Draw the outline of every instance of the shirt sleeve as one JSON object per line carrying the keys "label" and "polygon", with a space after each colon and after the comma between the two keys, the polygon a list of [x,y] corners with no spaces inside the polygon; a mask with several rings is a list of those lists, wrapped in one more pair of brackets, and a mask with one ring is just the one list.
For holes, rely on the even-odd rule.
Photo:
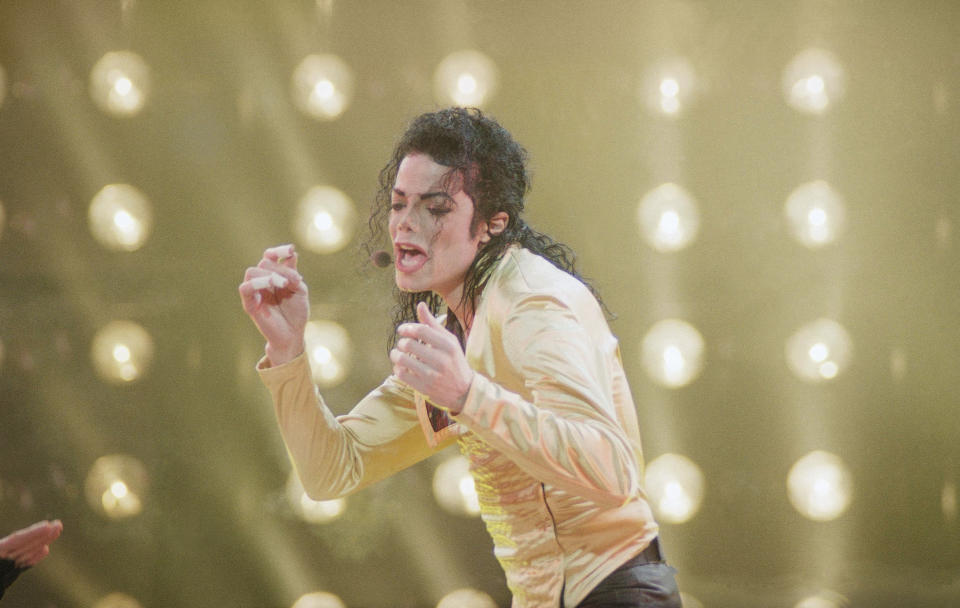
{"label": "shirt sleeve", "polygon": [[433,448],[428,445],[419,426],[415,409],[413,391],[392,377],[368,394],[346,415],[334,416],[324,402],[312,380],[309,364],[305,354],[278,367],[268,367],[265,359],[258,364],[258,373],[272,396],[281,433],[292,463],[308,496],[315,500],[325,500],[347,495],[412,465],[446,446],[445,444]]}
{"label": "shirt sleeve", "polygon": [[507,314],[502,329],[503,350],[511,368],[520,374],[530,401],[477,373],[462,409],[455,419],[537,479],[602,504],[619,505],[630,500],[640,492],[639,467],[634,446],[618,422],[612,381],[616,372],[616,340],[606,331],[603,336],[592,336],[566,304],[554,298],[539,295],[526,297]]}
{"label": "shirt sleeve", "polygon": [[2,558],[0,558],[0,598],[2,598],[5,590],[7,589],[26,568],[17,567],[14,561]]}

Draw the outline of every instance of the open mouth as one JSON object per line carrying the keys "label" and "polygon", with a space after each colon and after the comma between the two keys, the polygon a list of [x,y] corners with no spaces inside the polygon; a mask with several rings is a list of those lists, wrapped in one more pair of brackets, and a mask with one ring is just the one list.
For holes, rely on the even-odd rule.
{"label": "open mouth", "polygon": [[395,265],[398,271],[406,273],[416,272],[426,263],[427,257],[426,252],[415,245],[405,244],[395,244]]}

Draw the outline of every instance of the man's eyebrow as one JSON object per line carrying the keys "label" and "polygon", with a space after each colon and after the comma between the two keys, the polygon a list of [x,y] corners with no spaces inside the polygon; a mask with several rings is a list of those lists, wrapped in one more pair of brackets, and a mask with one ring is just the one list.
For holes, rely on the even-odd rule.
{"label": "man's eyebrow", "polygon": [[[451,196],[447,192],[440,190],[442,191],[438,191],[428,192],[420,195],[420,200],[435,198],[442,198],[446,199],[453,200]],[[400,189],[394,188],[393,192],[402,197],[406,197],[406,193]]]}
{"label": "man's eyebrow", "polygon": [[428,192],[421,195],[421,200],[435,198],[441,198],[446,199],[453,200],[451,196],[445,191],[437,191],[433,192]]}

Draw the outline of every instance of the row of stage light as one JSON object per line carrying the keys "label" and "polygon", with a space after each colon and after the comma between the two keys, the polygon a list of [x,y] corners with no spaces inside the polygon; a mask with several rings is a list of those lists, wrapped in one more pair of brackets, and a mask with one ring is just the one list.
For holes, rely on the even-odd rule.
{"label": "row of stage light", "polygon": [[[797,460],[786,477],[786,492],[800,515],[823,522],[840,517],[851,503],[853,476],[841,458],[827,451],[814,451]],[[655,383],[676,390],[693,382],[703,369],[706,347],[702,334],[683,319],[667,318],[653,324],[641,342],[643,369]],[[667,254],[688,248],[701,230],[697,199],[681,185],[664,182],[639,197],[635,213],[639,234],[652,249]],[[149,198],[132,184],[107,184],[91,200],[87,217],[93,238],[109,249],[126,253],[141,248],[151,235],[153,212]],[[344,192],[329,184],[319,184],[306,192],[298,203],[292,230],[299,246],[322,255],[340,251],[352,238],[357,222],[356,206]],[[290,75],[290,95],[295,106],[308,117],[333,122],[345,112],[353,99],[355,78],[348,64],[333,54],[307,56]],[[146,467],[133,456],[118,454],[98,458],[86,476],[85,493],[89,506],[107,518],[121,519],[138,516],[146,506],[150,476]],[[796,376],[811,383],[827,383],[838,377],[851,363],[852,338],[839,322],[821,317],[799,328],[785,342],[785,362]],[[106,53],[90,70],[90,96],[99,109],[121,120],[137,115],[149,101],[151,90],[150,68],[143,58],[126,50]],[[784,214],[793,239],[814,250],[829,246],[842,236],[845,225],[844,197],[824,180],[799,185],[783,204]],[[666,453],[652,460],[646,468],[647,491],[661,521],[680,525],[696,515],[704,498],[704,477],[700,467],[685,455]],[[844,95],[845,71],[832,53],[810,48],[798,54],[782,71],[782,90],[787,103],[801,113],[817,116],[824,113]],[[122,384],[137,382],[148,370],[155,350],[149,330],[132,320],[117,320],[98,330],[90,348],[95,370],[107,382]],[[434,71],[434,93],[439,103],[482,107],[498,88],[498,69],[494,62],[476,50],[453,53],[441,61]],[[703,91],[692,65],[682,58],[652,63],[639,80],[637,99],[644,108],[669,119],[679,118]],[[306,342],[315,381],[323,388],[342,383],[350,372],[351,340],[346,329],[332,320],[316,319],[308,324]],[[439,506],[452,513],[473,518],[480,511],[464,457],[452,456],[435,468],[434,493]],[[287,498],[293,513],[317,526],[335,520],[347,507],[346,499],[316,502],[307,497],[293,474],[287,481]],[[328,593],[314,593],[300,598],[294,608],[339,608],[344,603]],[[445,604],[483,608],[494,605],[491,599],[474,590],[462,590]],[[138,608],[133,598],[114,593],[96,608]],[[831,606],[815,597],[803,600],[797,608]],[[905,370],[902,360],[891,359],[891,372],[902,379]],[[8,87],[0,65],[0,105]],[[0,200],[0,236],[4,226],[4,210]],[[698,604],[694,597],[685,598],[690,605]]]}

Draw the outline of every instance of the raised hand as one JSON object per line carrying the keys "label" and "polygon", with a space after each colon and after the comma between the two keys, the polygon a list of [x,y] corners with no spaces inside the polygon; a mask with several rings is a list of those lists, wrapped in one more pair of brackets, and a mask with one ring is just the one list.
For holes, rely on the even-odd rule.
{"label": "raised hand", "polygon": [[430,312],[426,304],[421,302],[417,307],[418,323],[406,323],[399,326],[397,332],[400,337],[395,348],[391,350],[390,357],[393,364],[393,373],[397,378],[425,396],[430,402],[455,414],[461,411],[475,373],[469,366],[457,338],[445,328],[440,323]]}
{"label": "raised hand", "polygon": [[62,533],[63,525],[59,520],[38,522],[26,528],[17,531],[0,539],[0,558],[14,561],[17,567],[24,568],[34,566],[45,558],[49,553],[49,545]]}
{"label": "raised hand", "polygon": [[255,267],[247,268],[239,290],[243,307],[267,342],[265,352],[272,365],[280,365],[294,358],[304,351],[304,329],[309,316],[308,288],[297,270],[297,255],[292,244],[266,249],[261,260]]}

